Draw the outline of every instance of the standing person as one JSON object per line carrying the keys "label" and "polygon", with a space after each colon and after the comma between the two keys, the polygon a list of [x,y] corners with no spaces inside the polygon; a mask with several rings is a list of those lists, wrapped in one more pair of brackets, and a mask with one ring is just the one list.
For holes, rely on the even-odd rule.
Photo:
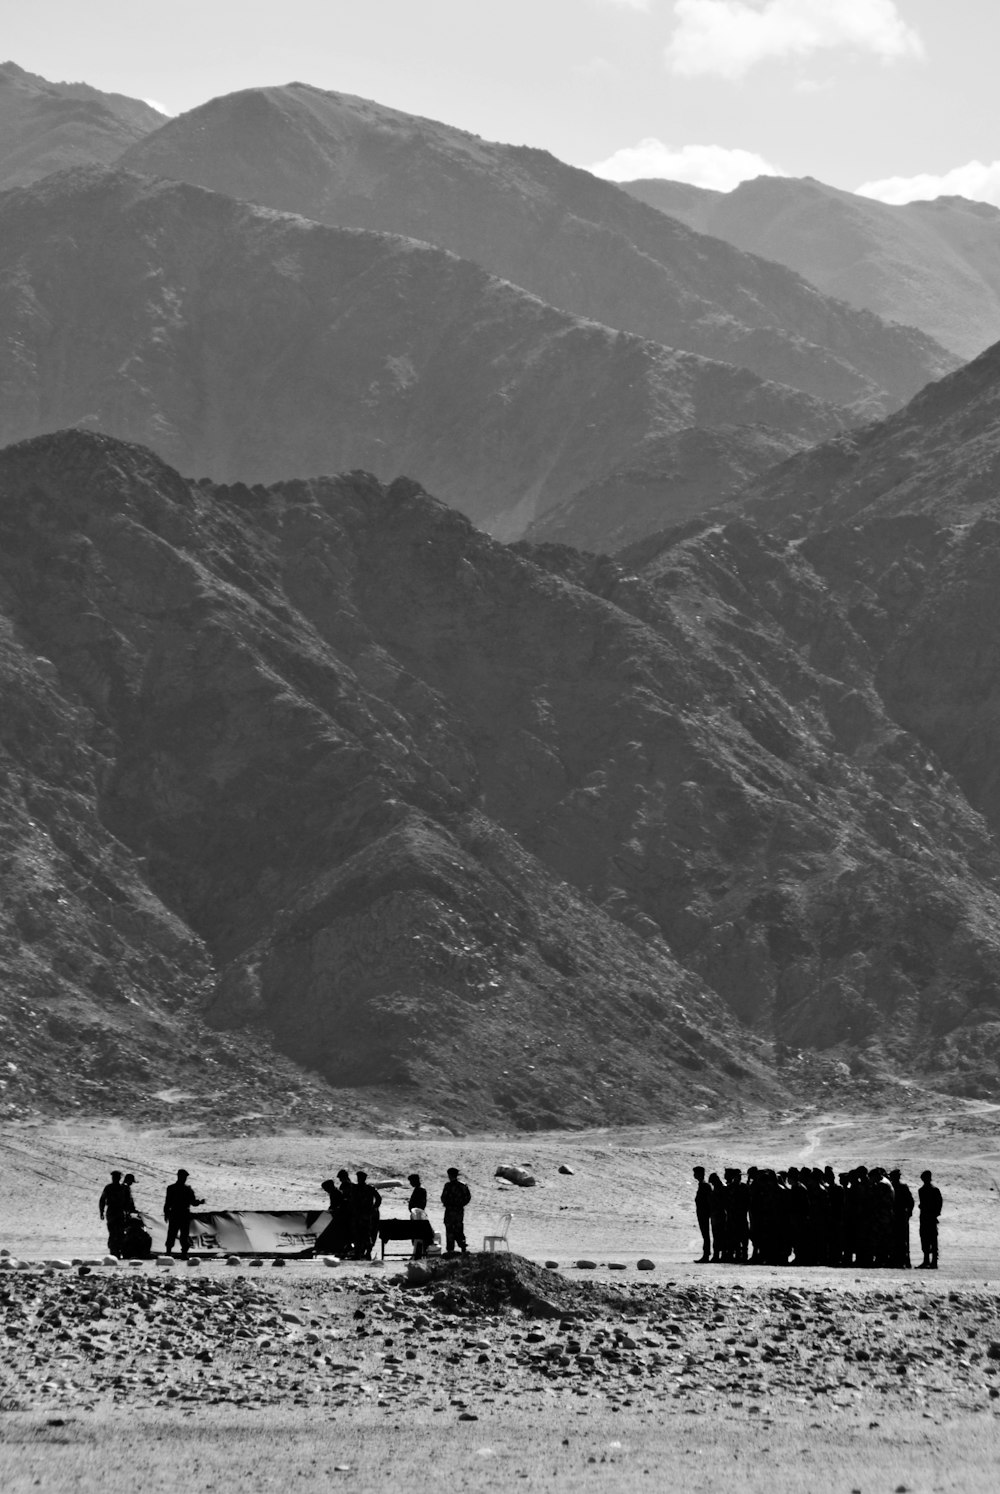
{"label": "standing person", "polygon": [[122,1249],[122,1236],[125,1220],[132,1207],[130,1189],[121,1182],[122,1174],[120,1170],[111,1171],[111,1180],[102,1191],[99,1201],[99,1218],[106,1223],[108,1232],[108,1250],[110,1254],[120,1258]]}
{"label": "standing person", "polygon": [[[414,1173],[407,1176],[412,1189],[408,1204],[411,1220],[427,1222],[427,1190],[422,1184],[419,1174]],[[413,1259],[421,1259],[426,1253],[427,1242],[422,1239],[414,1239]]]}
{"label": "standing person", "polygon": [[453,1167],[446,1170],[448,1179],[442,1190],[441,1201],[444,1208],[444,1221],[446,1237],[446,1255],[454,1255],[456,1243],[463,1254],[467,1254],[467,1244],[464,1229],[464,1210],[471,1200],[471,1194],[467,1185],[459,1181],[459,1170]]}
{"label": "standing person", "polygon": [[938,1269],[938,1222],[943,1206],[943,1199],[940,1190],[932,1183],[932,1174],[928,1169],[921,1173],[922,1185],[918,1191],[919,1213],[919,1233],[923,1259],[917,1269]]}
{"label": "standing person", "polygon": [[205,1202],[196,1197],[193,1189],[186,1183],[190,1173],[183,1169],[178,1169],[176,1181],[167,1187],[164,1204],[164,1219],[168,1226],[165,1253],[171,1255],[175,1241],[179,1238],[182,1257],[186,1257],[190,1250],[190,1225],[192,1209]]}
{"label": "standing person", "polygon": [[708,1177],[711,1191],[710,1210],[713,1249],[712,1262],[717,1263],[723,1260],[726,1238],[726,1206],[725,1191],[721,1178],[714,1172]]}
{"label": "standing person", "polygon": [[911,1266],[910,1247],[910,1221],[914,1208],[913,1194],[907,1185],[901,1181],[900,1169],[893,1169],[888,1175],[893,1188],[895,1204],[893,1222],[893,1252],[892,1265],[908,1270]]}
{"label": "standing person", "polygon": [[380,1214],[381,1196],[374,1187],[367,1182],[367,1173],[359,1170],[356,1174],[356,1182],[352,1194],[353,1226],[356,1252],[367,1259],[371,1259],[374,1242],[377,1237]]}
{"label": "standing person", "polygon": [[350,1247],[350,1234],[347,1221],[347,1209],[341,1192],[334,1181],[329,1179],[322,1182],[320,1186],[327,1195],[330,1221],[317,1237],[313,1251],[314,1255],[330,1255],[341,1259],[347,1254]]}
{"label": "standing person", "polygon": [[711,1239],[710,1234],[712,1190],[705,1179],[705,1167],[697,1166],[692,1169],[696,1183],[696,1196],[695,1203],[697,1223],[702,1237],[703,1247],[698,1263],[706,1263],[710,1261],[711,1253]]}
{"label": "standing person", "polygon": [[343,1211],[345,1254],[357,1254],[357,1243],[354,1236],[355,1220],[354,1191],[356,1186],[351,1180],[348,1171],[343,1168],[337,1171],[338,1186],[337,1190],[342,1202]]}

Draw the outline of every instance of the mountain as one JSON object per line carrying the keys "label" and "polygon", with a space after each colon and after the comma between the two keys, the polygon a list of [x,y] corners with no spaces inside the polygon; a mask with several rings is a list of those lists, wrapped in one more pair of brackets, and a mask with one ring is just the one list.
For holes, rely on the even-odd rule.
{"label": "mountain", "polygon": [[143,136],[163,124],[167,116],[141,100],[101,92],[83,83],[53,83],[27,72],[12,62],[0,63],[0,190],[30,183],[50,173],[84,164],[110,164]]}
{"label": "mountain", "polygon": [[823,292],[887,319],[917,327],[964,359],[973,358],[1000,337],[1000,208],[954,196],[893,206],[808,179],[761,176],[725,194],[665,181],[641,180],[624,184],[631,195],[703,232],[794,269]]}
{"label": "mountain", "polygon": [[[0,1002],[16,1065],[52,1066],[66,1035],[109,1054],[112,1072],[125,1064],[135,1032],[168,1018],[215,1026],[219,1043],[269,1042],[343,1091],[348,1106],[366,1094],[422,1123],[547,1125],[646,1120],[691,1105],[852,1093],[874,1073],[927,1074],[980,1094],[996,1088],[996,1065],[967,1066],[962,1036],[982,1019],[1000,978],[1000,857],[987,828],[925,746],[890,718],[874,686],[869,649],[806,557],[741,520],[651,542],[621,565],[556,547],[502,546],[405,479],[386,486],[365,474],[251,487],[186,481],[146,450],[76,430],[35,439],[0,452],[0,600],[6,653],[0,797],[4,834]],[[240,1049],[224,1047],[214,1062],[240,1066]],[[147,1084],[171,1070],[156,1054]],[[785,1065],[784,1045],[810,1049]]]}
{"label": "mountain", "polygon": [[994,505],[1000,486],[1000,347],[999,343],[955,373],[924,390],[902,410],[885,421],[840,436],[785,461],[749,485],[739,496],[738,506],[753,513],[762,522],[797,533],[896,515],[926,515],[942,523],[969,523]]}
{"label": "mountain", "polygon": [[692,426],[764,423],[816,441],[843,426],[843,414],[747,373],[567,316],[474,265],[430,246],[382,234],[331,229],[192,187],[88,167],[0,195],[0,436],[8,442],[72,423],[147,443],[187,473],[258,482],[363,467],[386,479],[408,470],[440,496],[504,535],[518,535],[531,519],[598,476],[627,462],[649,437]]}
{"label": "mountain", "polygon": [[614,553],[711,509],[744,489],[751,481],[807,445],[808,441],[767,427],[742,426],[709,429],[690,427],[675,434],[649,439],[638,448],[629,466],[603,475],[540,516],[528,529],[524,538],[536,544],[555,543],[597,553]]}
{"label": "mountain", "polygon": [[566,312],[754,371],[760,376],[873,417],[893,408],[957,362],[924,334],[892,325],[824,296],[787,269],[693,232],[602,179],[560,162],[544,151],[485,142],[477,136],[360,99],[294,83],[281,87],[253,89],[216,99],[171,121],[125,153],[120,164],[139,173],[182,180],[329,224],[403,234],[440,245],[531,291]]}

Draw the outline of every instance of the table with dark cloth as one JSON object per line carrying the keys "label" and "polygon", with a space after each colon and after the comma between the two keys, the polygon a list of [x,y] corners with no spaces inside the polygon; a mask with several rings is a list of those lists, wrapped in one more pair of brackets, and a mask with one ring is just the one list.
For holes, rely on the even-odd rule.
{"label": "table with dark cloth", "polygon": [[422,1243],[425,1249],[433,1242],[434,1232],[430,1220],[394,1219],[382,1219],[378,1227],[378,1233],[381,1244],[381,1253],[384,1260],[386,1252],[386,1243],[392,1241],[406,1241],[414,1243]]}

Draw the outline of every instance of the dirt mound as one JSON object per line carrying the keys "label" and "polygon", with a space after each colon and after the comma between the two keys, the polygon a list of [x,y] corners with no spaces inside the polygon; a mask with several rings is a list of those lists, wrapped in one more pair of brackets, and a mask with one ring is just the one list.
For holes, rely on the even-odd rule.
{"label": "dirt mound", "polygon": [[506,1252],[488,1253],[484,1252],[450,1258],[429,1258],[426,1263],[431,1272],[430,1280],[419,1289],[431,1292],[434,1306],[446,1311],[471,1314],[500,1311],[510,1308],[532,1313],[544,1304],[567,1314],[586,1312],[598,1304],[620,1306],[617,1293],[594,1292],[591,1282],[584,1287],[567,1280],[556,1271],[540,1267],[516,1253]]}

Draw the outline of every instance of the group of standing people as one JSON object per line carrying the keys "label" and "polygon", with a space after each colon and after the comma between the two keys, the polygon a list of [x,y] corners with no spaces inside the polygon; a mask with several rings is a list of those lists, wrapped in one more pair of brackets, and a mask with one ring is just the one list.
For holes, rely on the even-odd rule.
{"label": "group of standing people", "polygon": [[[353,1183],[346,1169],[340,1169],[335,1180],[326,1180],[320,1185],[327,1195],[331,1221],[317,1239],[314,1253],[370,1259],[379,1235],[381,1196],[367,1180],[367,1173],[359,1171]],[[446,1240],[446,1254],[454,1254],[457,1247],[463,1254],[468,1252],[464,1228],[464,1211],[471,1199],[470,1189],[459,1179],[459,1170],[455,1167],[447,1169],[447,1180],[441,1192]],[[407,1205],[411,1221],[417,1224],[427,1222],[428,1193],[418,1173],[407,1176],[411,1189]],[[414,1237],[414,1256],[419,1257],[425,1254],[433,1233],[429,1226]]]}
{"label": "group of standing people", "polygon": [[[108,1226],[108,1253],[117,1257],[149,1255],[152,1241],[134,1200],[132,1189],[136,1180],[134,1174],[114,1170],[99,1199],[99,1216]],[[167,1225],[166,1254],[172,1255],[175,1243],[179,1243],[182,1257],[190,1252],[190,1231],[192,1211],[205,1201],[198,1199],[187,1181],[189,1174],[185,1169],[179,1169],[174,1183],[168,1186],[165,1193],[163,1217]]]}
{"label": "group of standing people", "polygon": [[944,1200],[929,1171],[923,1171],[916,1201],[899,1170],[859,1167],[837,1174],[832,1167],[791,1167],[785,1170],[749,1167],[744,1181],[740,1168],[724,1168],[724,1179],[714,1172],[706,1179],[705,1167],[694,1167],[696,1214],[704,1248],[699,1262],[910,1268],[910,1220],[917,1206],[922,1257],[917,1269],[938,1269],[938,1223]]}
{"label": "group of standing people", "polygon": [[[327,1195],[330,1222],[316,1240],[315,1253],[370,1260],[379,1236],[382,1197],[363,1171],[356,1171],[354,1181],[343,1167],[333,1179],[320,1184]],[[114,1170],[99,1199],[99,1217],[107,1224],[109,1253],[117,1257],[150,1255],[152,1242],[133,1197],[134,1174]],[[182,1257],[190,1254],[192,1212],[204,1203],[189,1184],[187,1170],[179,1169],[175,1181],[166,1188],[163,1213],[167,1228],[165,1253],[170,1256],[178,1243]],[[460,1180],[458,1168],[447,1169],[447,1180],[441,1192],[447,1253],[467,1252],[463,1213],[471,1198],[469,1187]],[[414,1255],[423,1255],[434,1235],[427,1219],[428,1194],[417,1172],[407,1178],[411,1188],[408,1204],[411,1221],[426,1223],[426,1228],[415,1232]]]}

